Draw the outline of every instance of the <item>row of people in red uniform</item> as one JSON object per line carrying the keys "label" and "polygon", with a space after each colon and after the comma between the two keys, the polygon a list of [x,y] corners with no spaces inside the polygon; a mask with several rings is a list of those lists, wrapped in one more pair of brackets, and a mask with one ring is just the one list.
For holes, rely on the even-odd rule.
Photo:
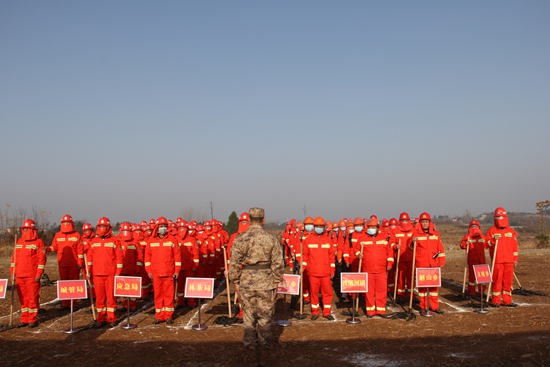
{"label": "row of people in red uniform", "polygon": [[[323,297],[323,315],[332,320],[330,304],[332,299],[331,282],[337,271],[360,271],[369,273],[369,291],[365,295],[367,316],[386,315],[387,294],[394,292],[394,279],[397,279],[397,302],[406,304],[414,287],[411,277],[413,273],[413,255],[416,268],[426,268],[441,267],[445,266],[445,250],[439,233],[436,229],[429,213],[423,212],[413,223],[408,213],[402,212],[398,219],[384,220],[381,224],[376,217],[347,219],[332,223],[326,221],[321,217],[314,218],[308,217],[301,223],[294,220],[288,222],[281,239],[287,264],[293,269],[295,263],[301,264],[303,279],[303,296],[306,303],[311,302],[312,319],[317,319],[320,313],[318,295],[320,290]],[[491,305],[497,308],[501,303],[510,307],[518,306],[512,301],[511,293],[513,270],[518,258],[517,233],[509,226],[505,209],[500,207],[494,212],[494,225],[484,237],[476,220],[469,224],[469,232],[461,241],[461,248],[469,248],[468,261],[470,271],[468,288],[471,295],[475,295],[475,278],[472,265],[485,264],[484,249],[488,248],[492,259],[495,255],[495,248],[497,248],[493,277]],[[439,307],[438,287],[419,288],[417,294],[422,311],[429,309],[438,313],[443,313]],[[337,289],[339,283],[335,281],[334,285]],[[352,293],[353,300],[358,295]],[[484,292],[485,288],[481,287],[480,292]],[[398,269],[397,278],[394,272]]]}
{"label": "row of people in red uniform", "polygon": [[[10,269],[11,274],[15,270],[17,288],[21,306],[21,324],[36,327],[39,304],[40,278],[44,271],[47,252],[57,252],[60,280],[74,280],[80,278],[80,272],[91,281],[97,314],[96,327],[101,327],[107,323],[115,323],[117,303],[114,294],[114,275],[142,276],[142,298],[147,297],[151,291],[151,283],[154,287],[154,292],[156,323],[166,322],[171,325],[175,298],[179,307],[184,305],[184,289],[185,279],[190,276],[220,278],[224,266],[221,248],[227,245],[229,239],[227,232],[223,230],[221,222],[214,220],[199,224],[193,221],[189,223],[182,219],[172,222],[163,217],[139,224],[121,223],[119,235],[114,236],[109,218],[103,217],[99,219],[94,234],[93,227],[88,223],[84,223],[82,236],[74,228],[74,223],[70,215],[64,215],[61,221],[61,229],[54,237],[51,246],[46,246],[37,234],[35,221],[28,219],[22,225],[22,235],[16,245]],[[68,309],[71,301],[63,301],[61,309]],[[195,299],[188,299],[188,306],[196,307]],[[135,309],[136,303],[133,298],[130,307]]]}

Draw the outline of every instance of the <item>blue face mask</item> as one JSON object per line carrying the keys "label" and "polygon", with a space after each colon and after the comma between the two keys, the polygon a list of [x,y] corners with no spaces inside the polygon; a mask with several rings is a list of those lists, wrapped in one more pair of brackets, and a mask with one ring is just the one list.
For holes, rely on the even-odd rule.
{"label": "blue face mask", "polygon": [[354,227],[356,232],[362,232],[363,230],[363,226],[356,226]]}
{"label": "blue face mask", "polygon": [[320,234],[319,235],[323,233],[324,232],[324,228],[320,227],[315,227],[314,229],[316,234]]}
{"label": "blue face mask", "polygon": [[345,231],[346,227],[340,227],[340,230]]}
{"label": "blue face mask", "polygon": [[368,228],[367,230],[367,234],[371,235],[372,236],[376,235],[377,231],[377,229],[375,228]]}
{"label": "blue face mask", "polygon": [[333,230],[336,232],[338,232],[338,228],[337,227]]}
{"label": "blue face mask", "polygon": [[314,226],[312,224],[308,224],[306,225],[305,226],[305,230],[309,232],[313,230]]}

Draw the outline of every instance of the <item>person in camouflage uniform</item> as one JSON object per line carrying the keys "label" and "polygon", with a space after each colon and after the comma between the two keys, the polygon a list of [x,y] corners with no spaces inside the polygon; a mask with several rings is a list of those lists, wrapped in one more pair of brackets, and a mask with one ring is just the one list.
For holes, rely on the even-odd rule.
{"label": "person in camouflage uniform", "polygon": [[243,340],[246,352],[244,360],[247,366],[267,366],[275,360],[271,331],[271,319],[274,312],[274,305],[277,286],[282,280],[284,265],[282,254],[282,248],[275,236],[268,233],[263,229],[265,211],[260,208],[251,208],[249,212],[250,220],[250,227],[235,238],[231,251],[229,277],[242,301],[244,329],[244,336]]}

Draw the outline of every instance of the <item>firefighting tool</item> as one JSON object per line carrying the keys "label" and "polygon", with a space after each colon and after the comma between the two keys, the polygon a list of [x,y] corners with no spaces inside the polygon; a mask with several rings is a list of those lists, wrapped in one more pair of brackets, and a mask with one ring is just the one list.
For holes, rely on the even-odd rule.
{"label": "firefighting tool", "polygon": [[462,292],[460,296],[455,297],[456,302],[457,301],[461,301],[466,300],[470,297],[466,295],[466,281],[468,266],[468,258],[469,250],[471,243],[469,239],[466,244],[466,248],[465,263],[463,278],[463,283]]}
{"label": "firefighting tool", "polygon": [[394,288],[393,299],[396,300],[397,293],[397,289],[399,269],[399,265],[401,249],[401,239],[399,239],[398,245],[399,243],[399,248],[397,254],[396,264],[394,280]]}
{"label": "firefighting tool", "polygon": [[16,285],[15,281],[16,277],[16,266],[17,262],[16,258],[17,242],[17,235],[15,235],[15,239],[14,241],[15,243],[13,253],[13,263],[14,265],[11,280],[12,286],[11,291],[11,295],[10,316],[10,321],[8,327],[8,328],[12,328],[13,326],[13,314],[14,300],[14,296]]}
{"label": "firefighting tool", "polygon": [[90,295],[91,308],[93,316],[94,321],[97,321],[97,317],[95,308],[94,304],[93,289],[93,284],[91,280],[91,275],[89,271],[89,266],[86,253],[84,255],[84,259],[86,270],[87,277],[86,275],[86,277],[88,285],[90,291],[89,295]]}
{"label": "firefighting tool", "polygon": [[519,286],[519,288],[515,289],[512,290],[512,294],[516,294],[526,296],[541,296],[548,297],[548,295],[542,292],[529,290],[522,288],[521,284],[515,272],[514,273],[514,277]]}
{"label": "firefighting tool", "polygon": [[415,315],[412,307],[414,294],[415,277],[416,255],[416,240],[413,240],[413,254],[412,265],[411,278],[410,293],[409,308],[408,310],[409,316],[406,321],[414,321],[416,317],[416,315]]}
{"label": "firefighting tool", "polygon": [[304,319],[308,316],[307,315],[303,313],[304,298],[303,297],[303,276],[304,278],[303,269],[303,244],[301,238],[300,240],[300,313],[297,315],[292,316],[300,320]]}
{"label": "firefighting tool", "polygon": [[228,314],[229,318],[232,318],[231,301],[230,284],[228,275],[227,262],[227,254],[225,246],[222,246],[224,263],[224,267],[225,271],[224,271],[226,282],[227,297],[228,303],[227,301],[228,307]]}
{"label": "firefighting tool", "polygon": [[[347,323],[352,324],[356,324],[361,322],[361,320],[354,318],[359,315],[358,314],[360,295],[358,292],[356,295],[356,299],[354,303],[354,309],[350,311],[352,317],[346,320]],[[365,244],[361,243],[360,254],[359,258],[358,273],[361,273],[363,255],[364,253],[364,245]]]}
{"label": "firefighting tool", "polygon": [[[491,268],[491,274],[494,274],[495,261],[496,261],[498,246],[498,238],[496,238],[495,243]],[[487,293],[486,302],[489,302],[492,286],[492,282],[490,282],[487,288]]]}

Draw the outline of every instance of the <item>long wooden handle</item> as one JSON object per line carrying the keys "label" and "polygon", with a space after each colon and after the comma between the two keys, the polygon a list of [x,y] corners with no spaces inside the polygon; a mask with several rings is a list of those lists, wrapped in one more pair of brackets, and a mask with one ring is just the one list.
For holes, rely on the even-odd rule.
{"label": "long wooden handle", "polygon": [[13,270],[11,280],[12,286],[11,291],[11,295],[10,316],[10,326],[13,325],[13,315],[14,301],[14,297],[16,285],[16,266],[17,262],[16,261],[17,239],[17,235],[15,235],[14,243],[13,258],[13,265],[14,263]]}
{"label": "long wooden handle", "polygon": [[522,288],[521,283],[520,283],[518,278],[515,272],[513,272],[514,276],[515,279],[519,286],[519,288]]}
{"label": "long wooden handle", "polygon": [[413,300],[414,290],[415,276],[414,278],[415,270],[416,250],[416,241],[413,241],[413,254],[412,267],[410,283],[410,294],[409,311],[412,311],[412,306]]}
{"label": "long wooden handle", "polygon": [[[495,266],[495,262],[497,254],[498,244],[498,237],[495,242],[495,247],[494,249],[492,262],[491,269],[491,277],[493,277],[494,268]],[[487,286],[487,291],[486,302],[489,302],[490,295],[492,287],[492,282],[490,282],[488,288]]]}
{"label": "long wooden handle", "polygon": [[468,262],[469,248],[471,243],[469,239],[467,242],[466,253],[466,258],[464,272],[463,279],[463,283],[462,294],[466,293],[465,292],[466,284],[466,278],[468,266]]}
{"label": "long wooden handle", "polygon": [[[364,249],[364,245],[365,244],[361,243],[360,257],[359,261],[358,272],[359,274],[361,271],[362,265],[362,261]],[[359,304],[359,294],[357,294],[355,309],[356,314],[358,312]]]}
{"label": "long wooden handle", "polygon": [[396,262],[395,272],[394,281],[394,292],[393,297],[394,301],[396,300],[397,290],[398,279],[399,265],[401,249],[401,239],[399,239],[399,247]]}
{"label": "long wooden handle", "polygon": [[226,281],[226,285],[228,305],[228,312],[229,318],[232,318],[231,303],[230,285],[229,281],[227,265],[227,256],[226,249],[223,245],[222,247],[223,251],[225,275]]}
{"label": "long wooden handle", "polygon": [[301,238],[300,241],[300,264],[299,262],[301,276],[300,277],[300,315],[304,314],[303,313],[303,278],[304,274],[303,267],[303,244]]}
{"label": "long wooden handle", "polygon": [[86,272],[86,279],[89,286],[90,291],[90,295],[91,307],[94,321],[98,320],[97,319],[96,310],[95,311],[93,292],[93,284],[91,281],[91,275],[89,271],[89,267],[86,253],[84,253],[84,257]]}

